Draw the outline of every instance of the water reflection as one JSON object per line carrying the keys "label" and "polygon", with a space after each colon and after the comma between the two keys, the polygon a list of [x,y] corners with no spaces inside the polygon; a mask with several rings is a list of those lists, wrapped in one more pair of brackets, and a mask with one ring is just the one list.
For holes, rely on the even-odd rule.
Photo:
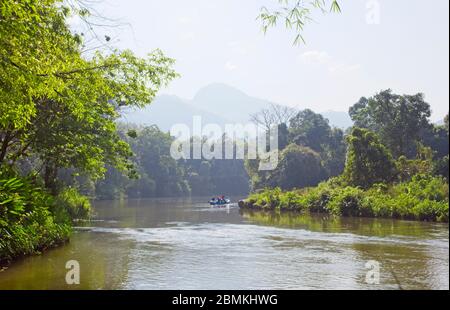
{"label": "water reflection", "polygon": [[[282,214],[254,212],[241,212],[235,205],[228,208],[212,208],[202,198],[176,200],[164,199],[154,200],[108,201],[96,203],[97,218],[89,223],[81,223],[69,244],[39,256],[27,258],[16,263],[0,274],[0,289],[355,289],[448,289],[448,225],[390,220],[341,218],[315,215]],[[369,260],[378,260],[382,265],[381,283],[377,287],[365,284],[365,263]],[[69,287],[65,282],[65,262],[72,259],[79,260],[81,267],[81,285]]]}
{"label": "water reflection", "polygon": [[[122,288],[127,279],[128,271],[128,266],[130,262],[130,254],[136,243],[131,240],[119,240],[111,237],[104,234],[84,231],[85,232],[75,232],[70,243],[62,247],[50,251],[40,256],[35,256],[24,259],[17,262],[5,271],[0,274],[0,289],[117,289]],[[81,278],[80,285],[67,285],[65,281],[66,272],[65,265],[68,260],[76,260],[80,263],[81,269]]]}
{"label": "water reflection", "polygon": [[[384,219],[354,218],[344,218],[327,215],[269,212],[241,211],[242,216],[253,224],[282,227],[294,229],[303,229],[311,231],[329,233],[349,233],[371,237],[363,240],[356,239],[351,245],[354,254],[348,260],[354,260],[354,264],[364,269],[364,263],[373,260],[380,262],[382,270],[381,275],[382,289],[448,289],[449,262],[448,257],[448,224],[430,223]],[[360,284],[362,288],[374,288],[365,284],[365,274],[360,272],[355,282]],[[295,244],[285,244],[289,248]],[[376,239],[372,237],[380,237],[384,239]]]}
{"label": "water reflection", "polygon": [[319,232],[336,233],[351,233],[368,236],[386,237],[399,236],[405,236],[435,239],[448,239],[448,224],[419,222],[413,221],[403,221],[391,219],[381,219],[340,217],[323,214],[304,214],[284,212],[267,212],[245,211],[240,210],[242,216],[249,221],[256,224],[296,229],[302,229]]}

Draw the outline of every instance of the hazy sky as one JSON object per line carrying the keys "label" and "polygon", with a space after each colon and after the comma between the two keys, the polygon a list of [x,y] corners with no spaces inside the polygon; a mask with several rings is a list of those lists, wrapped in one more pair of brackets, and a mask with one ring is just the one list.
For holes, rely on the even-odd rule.
{"label": "hazy sky", "polygon": [[119,48],[128,48],[141,55],[155,48],[160,48],[168,55],[177,60],[176,69],[182,77],[160,92],[177,95],[189,99],[202,87],[213,82],[225,83],[236,87],[250,95],[301,108],[310,108],[319,112],[327,110],[345,111],[362,96],[369,96],[382,89],[390,88],[399,93],[424,93],[433,110],[433,120],[441,120],[448,110],[449,90],[449,0],[379,0],[380,10],[380,24],[368,24],[366,17],[369,12],[366,5],[374,2],[365,0],[341,0],[342,14],[316,15],[315,22],[305,28],[306,45],[293,46],[294,35],[281,26],[264,36],[256,18],[262,5],[272,6],[278,0],[107,0],[96,6],[98,11],[106,16],[117,18],[130,25],[116,30]]}

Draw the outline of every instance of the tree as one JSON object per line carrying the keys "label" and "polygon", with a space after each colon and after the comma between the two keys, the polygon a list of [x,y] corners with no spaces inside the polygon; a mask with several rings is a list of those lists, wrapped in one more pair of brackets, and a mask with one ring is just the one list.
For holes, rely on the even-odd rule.
{"label": "tree", "polygon": [[[131,146],[136,156],[136,160],[139,171],[144,177],[143,179],[138,181],[138,184],[143,182],[155,184],[154,195],[160,197],[179,196],[189,194],[190,190],[185,179],[185,171],[170,155],[170,149],[173,139],[168,133],[161,132],[156,126],[142,128],[138,133],[137,138],[130,141]],[[145,192],[142,188],[140,196],[144,196]],[[151,188],[146,189],[150,192]]]}
{"label": "tree", "polygon": [[281,151],[285,149],[289,143],[289,130],[287,125],[285,124],[287,123],[283,123],[279,125],[278,126],[278,149]]}
{"label": "tree", "polygon": [[447,181],[448,183],[449,179],[449,155],[446,156],[434,162],[433,173],[436,175],[444,177]]}
{"label": "tree", "polygon": [[117,133],[115,123],[124,107],[143,107],[151,102],[159,88],[177,76],[171,67],[175,61],[166,57],[158,50],[150,54],[145,59],[136,57],[132,52],[113,50],[106,55],[96,52],[88,60],[82,56],[81,48],[83,40],[79,35],[72,34],[67,25],[66,19],[72,11],[60,1],[52,0],[30,0],[26,1],[3,1],[0,6],[0,51],[3,56],[0,60],[0,78],[3,84],[0,90],[0,167],[7,165],[13,166],[19,161],[33,156],[38,159],[36,169],[42,173],[46,186],[54,192],[57,190],[55,182],[59,168],[72,168],[95,179],[103,176],[106,170],[104,165],[111,165],[123,171],[132,172],[130,148]]}
{"label": "tree", "polygon": [[346,164],[344,172],[345,179],[353,186],[359,186],[363,188],[367,188],[376,183],[388,183],[394,180],[396,175],[395,164],[389,151],[380,141],[376,134],[366,129],[355,127],[347,138],[348,147]]}
{"label": "tree", "polygon": [[[331,128],[327,120],[322,115],[317,114],[310,110],[304,110],[297,113],[294,117],[290,118],[290,124],[289,128],[283,123],[278,126],[279,150],[284,151],[288,146],[293,150],[295,144],[305,150],[305,149],[313,151],[319,157],[321,168],[321,178],[341,175],[344,169],[346,149],[344,138],[344,133],[341,129],[335,128]],[[258,166],[259,160],[247,160],[245,167],[250,177],[253,189],[257,189],[267,186],[275,186],[284,187],[276,182],[280,181],[287,184],[285,179],[282,178],[279,166],[272,172],[258,171]],[[302,175],[297,178],[305,177],[304,184],[296,178],[295,182],[300,185],[312,183],[308,176]],[[285,169],[282,173],[290,173],[290,171]],[[297,171],[293,166],[291,171]],[[289,143],[293,144],[290,147]],[[314,176],[311,177],[315,180]],[[293,179],[288,177],[289,180]]]}
{"label": "tree", "polygon": [[322,154],[321,155],[324,167],[327,173],[328,177],[335,177],[340,175],[344,171],[345,165],[345,161],[347,148],[345,142],[344,132],[338,128],[333,128],[328,143],[324,145]]}
{"label": "tree", "polygon": [[297,144],[309,147],[317,152],[322,152],[326,143],[328,145],[331,134],[331,128],[327,119],[326,119],[321,115],[315,113],[308,109],[301,111],[291,119],[289,129],[291,138],[289,140]]}
{"label": "tree", "polygon": [[80,65],[80,60],[77,50],[81,43],[81,37],[72,34],[66,25],[66,19],[70,13],[68,9],[61,5],[61,1],[51,0],[37,0],[19,1],[5,0],[0,3],[0,79],[2,83],[0,90],[0,125],[2,136],[2,151],[0,155],[0,165],[3,161],[8,143],[16,135],[12,131],[23,130],[27,125],[36,112],[34,100],[41,97],[56,99],[60,96],[57,94],[65,88],[62,78],[65,72],[69,72]]}
{"label": "tree", "polygon": [[[154,197],[175,197],[187,195],[205,196],[212,193],[232,195],[243,195],[249,192],[249,182],[243,160],[207,160],[203,159],[193,160],[175,160],[169,156],[171,146],[174,140],[169,134],[161,131],[157,126],[139,127],[135,125],[119,124],[119,134],[131,147],[134,156],[130,158],[136,170],[137,178],[131,179],[124,178],[115,167],[109,166],[105,180],[100,180],[97,184],[96,193],[98,198],[105,199],[113,199],[121,197],[139,198]],[[226,147],[222,147],[223,153]]]}
{"label": "tree", "polygon": [[398,179],[402,182],[407,182],[411,180],[416,175],[432,175],[434,167],[433,158],[433,150],[429,147],[419,144],[418,147],[418,153],[416,159],[408,159],[404,156],[401,156],[396,162],[396,168],[398,172]]}
{"label": "tree", "polygon": [[306,23],[312,20],[311,15],[313,10],[319,10],[323,13],[328,11],[333,12],[340,12],[341,9],[337,0],[314,0],[309,2],[294,0],[278,0],[280,6],[277,8],[272,10],[262,6],[259,18],[262,22],[262,29],[265,34],[270,27],[276,26],[281,20],[288,29],[294,29],[296,33],[294,44],[297,44],[301,42],[305,42],[304,38],[302,34]]}
{"label": "tree", "polygon": [[295,115],[296,111],[295,109],[290,107],[272,104],[268,107],[270,108],[263,109],[257,113],[251,115],[250,119],[256,126],[261,127],[269,132],[273,125],[274,126],[284,124],[288,124],[292,117]]}
{"label": "tree", "polygon": [[421,141],[424,145],[429,147],[433,150],[435,159],[441,159],[449,154],[449,138],[448,131],[445,126],[441,126],[431,125],[430,127],[426,128],[423,132],[421,136]]}
{"label": "tree", "polygon": [[321,163],[320,155],[309,148],[290,143],[281,154],[279,163],[276,170],[270,172],[266,182],[269,187],[279,187],[286,191],[294,188],[302,188],[316,185],[326,177],[324,169]]}
{"label": "tree", "polygon": [[321,115],[307,109],[299,112],[291,121],[289,131],[291,141],[299,145],[307,146],[320,154],[325,168],[329,177],[336,176],[343,172],[345,161],[346,147],[344,139],[344,132],[340,129],[331,127],[328,120]]}
{"label": "tree", "polygon": [[370,98],[362,98],[355,105],[350,108],[349,113],[356,126],[362,128],[368,129],[378,134],[382,141],[390,150],[395,158],[397,158],[403,155],[409,158],[415,158],[417,150],[416,145],[420,140],[421,134],[430,127],[429,118],[431,114],[430,105],[424,101],[424,95],[420,93],[413,95],[396,95],[389,89],[381,92]]}
{"label": "tree", "polygon": [[289,141],[289,131],[287,125],[295,114],[296,110],[290,107],[272,104],[268,107],[270,108],[263,109],[257,113],[251,115],[250,120],[257,126],[261,128],[266,131],[267,138],[268,142],[270,138],[270,133],[273,127],[276,126],[278,127],[278,149],[281,151],[288,145]]}

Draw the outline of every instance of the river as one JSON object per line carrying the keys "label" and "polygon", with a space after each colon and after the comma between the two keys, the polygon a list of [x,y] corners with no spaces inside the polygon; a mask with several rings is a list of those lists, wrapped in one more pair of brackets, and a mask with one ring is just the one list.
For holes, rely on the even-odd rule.
{"label": "river", "polygon": [[[0,289],[445,289],[449,290],[449,224],[426,223],[392,220],[330,217],[321,215],[303,215],[243,212],[236,206],[224,208],[212,208],[201,199],[162,199],[94,202],[96,217],[92,222],[77,225],[70,243],[40,255],[19,260],[0,273]],[[68,260],[77,260],[80,266],[80,285],[67,285],[65,279],[67,270],[65,266]],[[376,271],[379,266],[379,284],[366,281],[367,272]]]}

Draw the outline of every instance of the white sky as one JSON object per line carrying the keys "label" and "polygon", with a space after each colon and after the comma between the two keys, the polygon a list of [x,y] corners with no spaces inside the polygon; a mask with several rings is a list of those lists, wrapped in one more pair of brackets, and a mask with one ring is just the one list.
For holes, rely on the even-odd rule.
{"label": "white sky", "polygon": [[118,47],[131,49],[142,56],[153,49],[160,48],[169,56],[177,59],[176,70],[183,76],[160,92],[177,95],[189,99],[202,87],[215,82],[225,83],[238,88],[250,95],[301,108],[311,108],[317,112],[329,110],[345,111],[362,96],[370,96],[382,89],[391,88],[398,93],[424,93],[433,110],[432,120],[441,120],[448,111],[449,91],[449,0],[378,0],[380,7],[380,23],[375,25],[366,23],[367,5],[375,1],[365,0],[340,0],[343,13],[315,17],[315,22],[307,26],[304,33],[306,45],[292,46],[294,35],[281,26],[264,36],[256,18],[262,5],[273,5],[278,0],[106,0],[95,6],[102,15],[119,19],[130,26],[114,30],[118,35]]}

